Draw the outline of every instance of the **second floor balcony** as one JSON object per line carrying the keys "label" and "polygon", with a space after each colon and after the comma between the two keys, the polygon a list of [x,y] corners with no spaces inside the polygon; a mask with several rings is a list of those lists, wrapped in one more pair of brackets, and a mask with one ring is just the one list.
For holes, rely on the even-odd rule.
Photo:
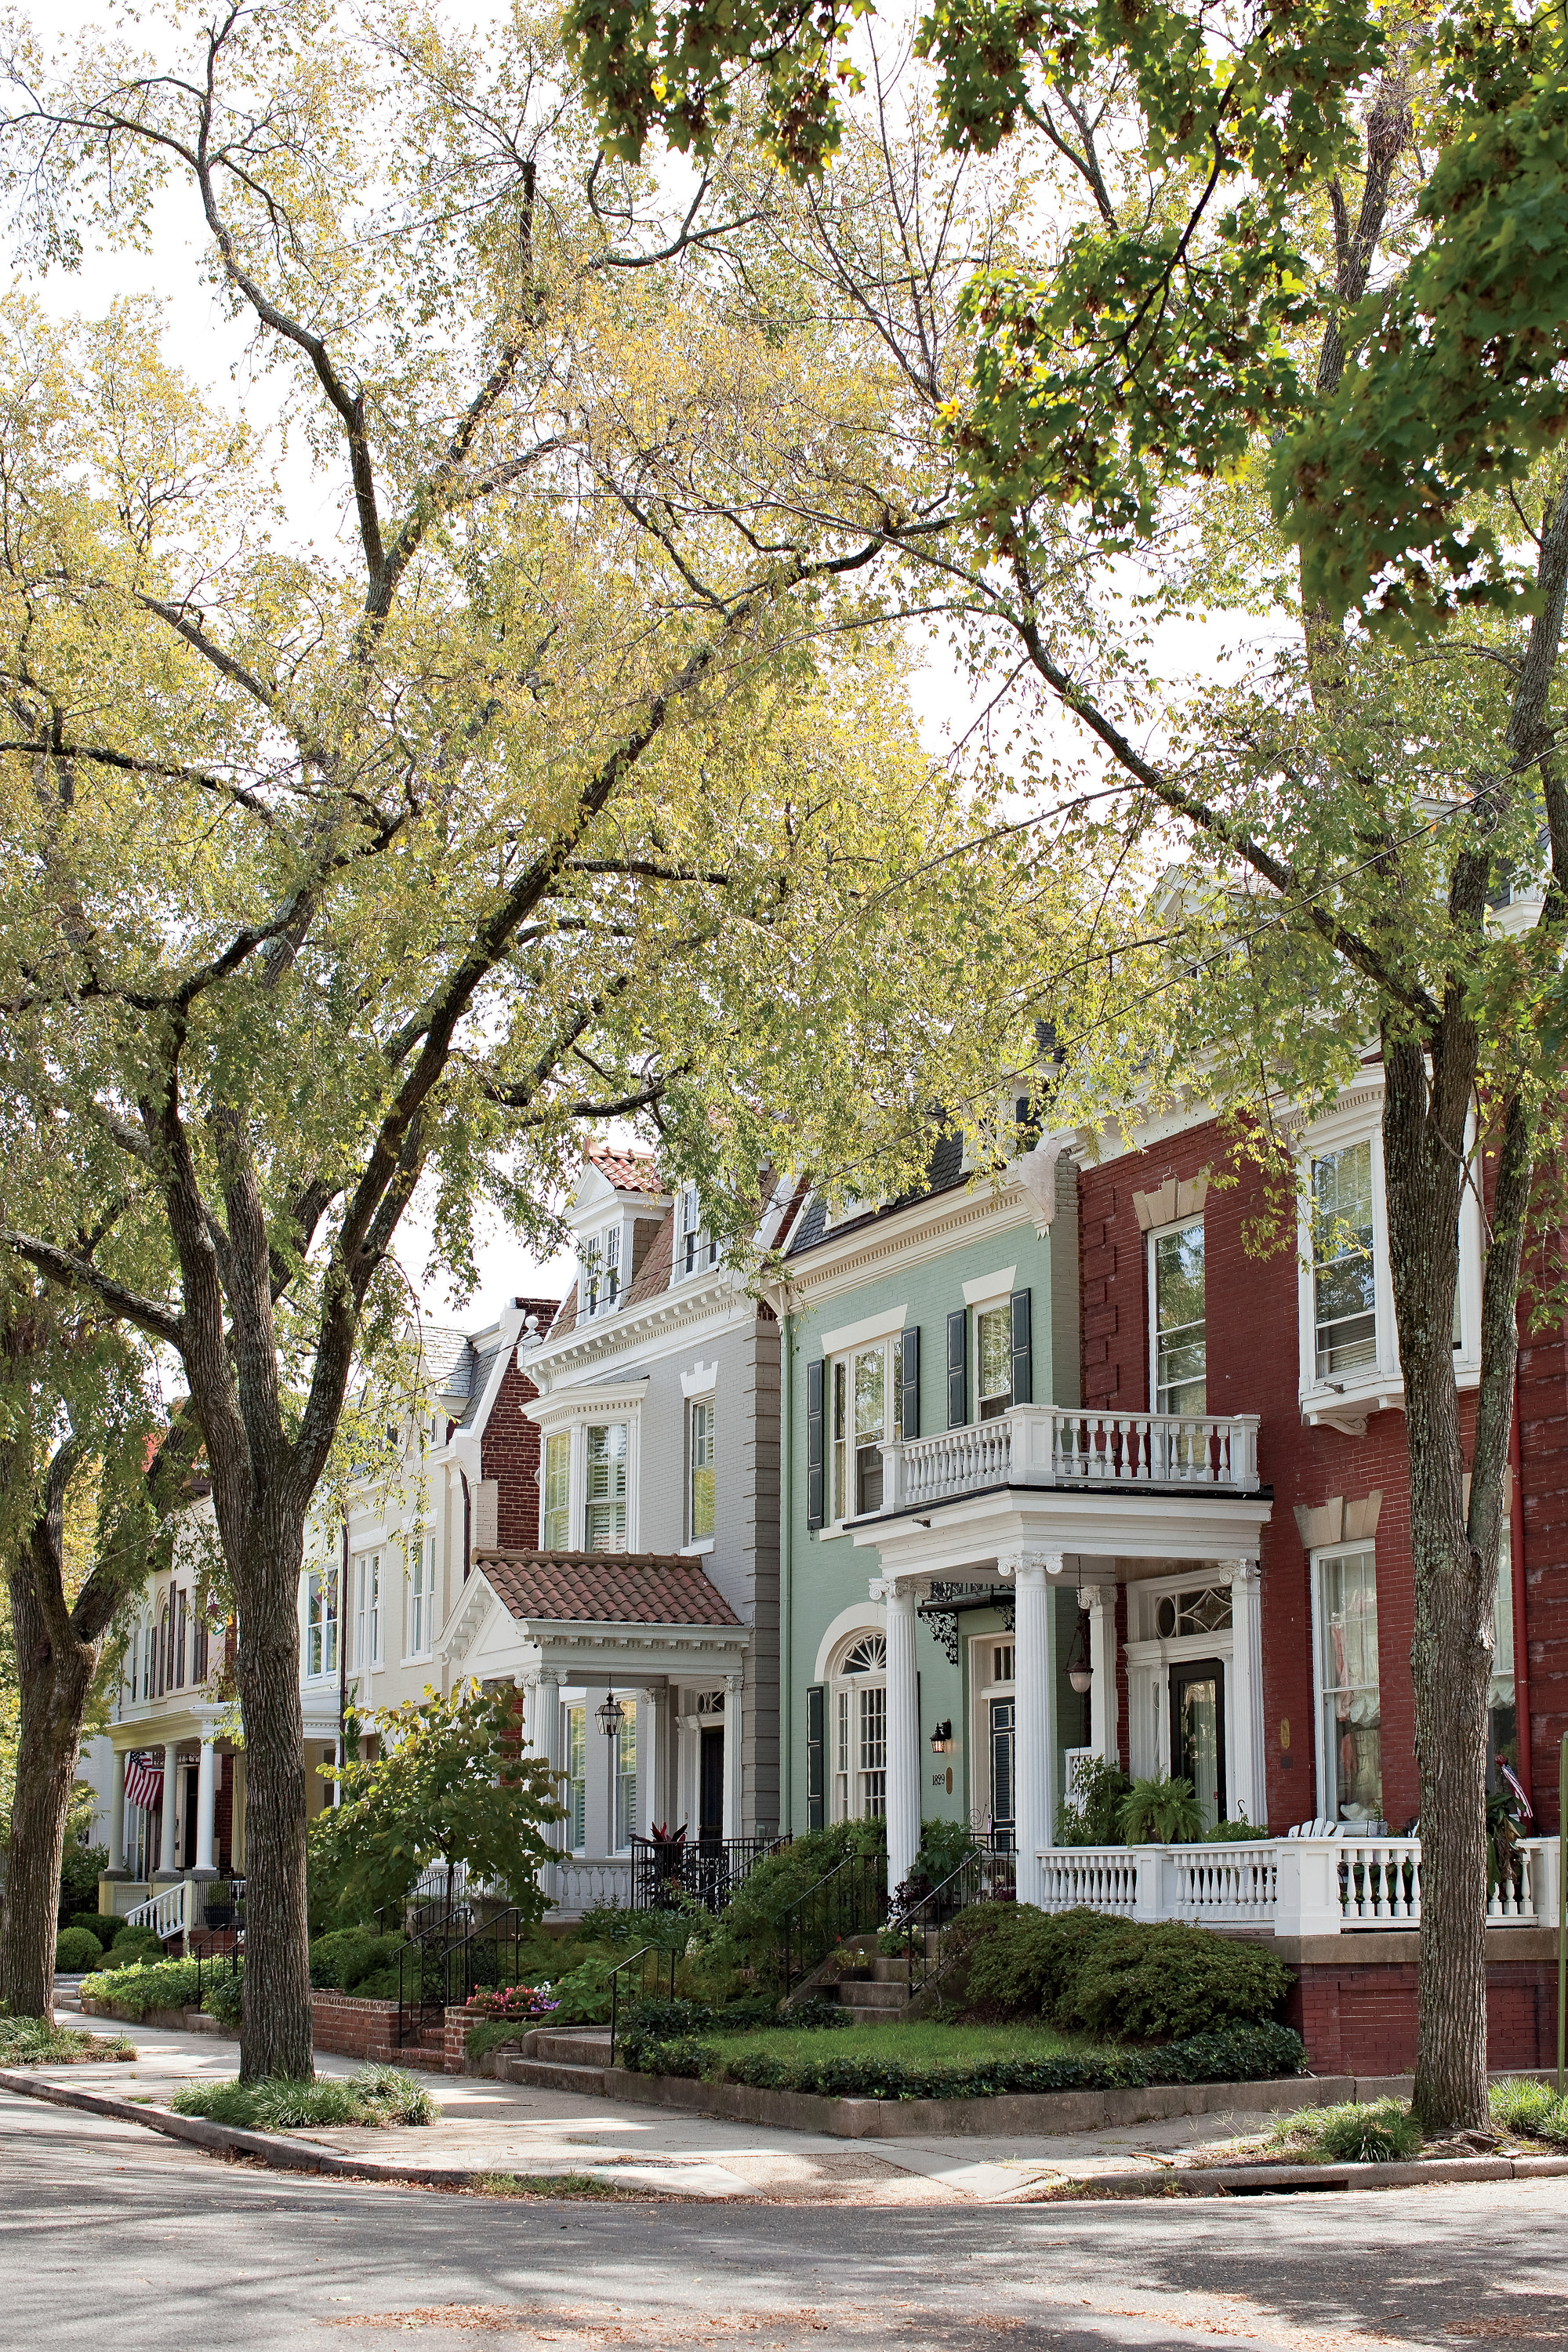
{"label": "second floor balcony", "polygon": [[1046,1404],[1016,1406],[994,1419],[955,1427],[931,1436],[884,1444],[881,1507],[863,1517],[886,1517],[961,1497],[1016,1487],[1249,1496],[1259,1492],[1258,1467],[1258,1415],[1153,1414]]}

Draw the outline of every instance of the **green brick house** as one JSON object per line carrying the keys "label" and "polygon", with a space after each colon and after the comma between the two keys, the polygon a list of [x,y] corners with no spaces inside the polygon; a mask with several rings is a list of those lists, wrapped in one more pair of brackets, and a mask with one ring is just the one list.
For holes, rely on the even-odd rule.
{"label": "green brick house", "polygon": [[[891,1884],[907,1874],[923,1819],[964,1820],[1010,1851],[1020,1835],[1016,1559],[989,1534],[980,1537],[973,1578],[961,1538],[923,1575],[887,1574],[883,1538],[921,1541],[931,1522],[902,1491],[907,1475],[954,1475],[970,1496],[984,1495],[992,1455],[1005,1491],[1006,1445],[1022,1405],[1076,1405],[1079,1393],[1077,1177],[1071,1161],[1043,1146],[999,1181],[973,1182],[956,1139],[942,1139],[934,1153],[921,1196],[836,1219],[819,1196],[801,1199],[783,1246],[784,1276],[773,1297],[784,1328],[781,1507],[782,1825],[797,1832],[858,1815],[888,1819]],[[1045,1844],[1072,1752],[1091,1747],[1090,1697],[1072,1689],[1068,1666],[1088,1655],[1077,1588],[1057,1576],[1031,1613],[1030,1707],[1044,1740],[1028,1831]]]}

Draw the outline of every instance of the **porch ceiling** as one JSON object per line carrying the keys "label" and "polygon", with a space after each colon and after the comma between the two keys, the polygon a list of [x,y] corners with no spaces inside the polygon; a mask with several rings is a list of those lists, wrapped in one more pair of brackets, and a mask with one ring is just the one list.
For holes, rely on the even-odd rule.
{"label": "porch ceiling", "polygon": [[1273,1507],[1268,1492],[1230,1496],[1210,1489],[1185,1493],[1107,1486],[1089,1489],[1004,1488],[936,1503],[921,1509],[861,1522],[848,1529],[857,1547],[878,1552],[885,1578],[1007,1575],[1019,1553],[1061,1555],[1097,1563],[1100,1576],[1120,1581],[1157,1570],[1142,1564],[1255,1556]]}

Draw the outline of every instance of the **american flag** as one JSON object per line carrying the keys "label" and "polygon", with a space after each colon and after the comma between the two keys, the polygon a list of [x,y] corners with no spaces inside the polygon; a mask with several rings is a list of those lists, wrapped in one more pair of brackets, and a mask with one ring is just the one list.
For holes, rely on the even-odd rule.
{"label": "american flag", "polygon": [[162,1764],[155,1765],[145,1756],[137,1755],[128,1758],[125,1775],[124,1792],[127,1803],[143,1810],[153,1810],[161,1806],[163,1777]]}

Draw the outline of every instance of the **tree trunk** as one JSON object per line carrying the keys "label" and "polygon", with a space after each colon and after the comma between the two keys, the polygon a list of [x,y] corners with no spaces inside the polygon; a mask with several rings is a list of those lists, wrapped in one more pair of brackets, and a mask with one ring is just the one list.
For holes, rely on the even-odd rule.
{"label": "tree trunk", "polygon": [[45,2018],[51,2014],[56,1930],[66,1822],[79,1760],[81,1725],[100,1653],[100,1643],[57,1644],[51,1638],[38,1596],[36,1548],[49,1541],[49,1529],[41,1522],[20,1547],[8,1573],[18,1670],[20,1718],[3,1938],[0,1942],[0,2000],[12,2014]]}
{"label": "tree trunk", "polygon": [[298,1591],[303,1556],[303,1514],[276,1490],[260,1495],[247,1534],[246,1557],[236,1580],[239,1606],[237,1668],[247,1770],[245,1940],[240,2074],[247,2082],[273,2075],[310,2080],[313,2074],[306,1894],[306,1783],[299,1653]]}
{"label": "tree trunk", "polygon": [[[1472,1545],[1468,1529],[1452,1341],[1466,1118],[1475,1074],[1475,1035],[1466,1024],[1446,1019],[1433,1045],[1430,1086],[1422,1043],[1384,1038],[1385,1092],[1384,1127],[1391,1271],[1405,1386],[1415,1611],[1411,1657],[1421,1811],[1422,1898],[1415,2115],[1427,2129],[1478,2128],[1487,2122],[1486,1916],[1488,1887],[1485,1811],[1488,1693],[1493,1649],[1492,1608],[1497,1570],[1496,1525],[1489,1559]],[[1492,1473],[1501,1492],[1500,1459]]]}

